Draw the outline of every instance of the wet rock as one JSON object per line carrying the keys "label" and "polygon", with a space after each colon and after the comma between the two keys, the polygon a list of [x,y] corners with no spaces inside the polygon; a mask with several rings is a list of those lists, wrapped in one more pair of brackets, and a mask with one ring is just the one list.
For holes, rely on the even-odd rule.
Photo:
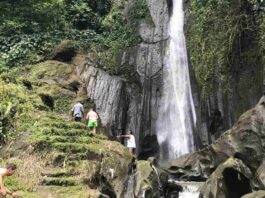
{"label": "wet rock", "polygon": [[252,174],[250,170],[241,160],[233,158],[229,158],[215,170],[206,182],[201,188],[200,193],[201,191],[201,198],[239,198],[244,195],[252,192],[252,184],[251,182]]}
{"label": "wet rock", "polygon": [[265,160],[263,160],[263,161],[259,167],[258,168],[255,175],[256,178],[259,183],[259,185],[263,187],[265,190]]}
{"label": "wet rock", "polygon": [[255,172],[265,157],[264,151],[265,141],[264,136],[265,138],[265,97],[262,97],[259,103],[252,109],[243,114],[231,129],[227,131],[217,140],[213,144],[202,150],[189,154],[183,156],[169,163],[167,168],[168,172],[177,177],[185,178],[187,179],[192,176],[206,178],[210,176],[215,169],[229,157],[234,157],[239,159],[243,161],[245,165],[249,167],[251,171]]}
{"label": "wet rock", "polygon": [[157,155],[159,152],[159,145],[157,141],[157,139],[155,135],[149,135],[145,136],[143,141],[142,142],[141,148],[141,152],[138,157],[139,160],[145,160],[152,156],[154,156],[158,157]]}
{"label": "wet rock", "polygon": [[258,191],[251,193],[245,195],[240,198],[265,198],[265,191],[263,190],[259,190],[261,191]]}
{"label": "wet rock", "polygon": [[137,162],[137,170],[135,179],[136,181],[135,190],[135,194],[137,197],[144,194],[146,198],[158,198],[160,197],[159,186],[159,182],[157,176],[154,171],[152,167],[152,165],[150,161],[145,161],[141,160]]}

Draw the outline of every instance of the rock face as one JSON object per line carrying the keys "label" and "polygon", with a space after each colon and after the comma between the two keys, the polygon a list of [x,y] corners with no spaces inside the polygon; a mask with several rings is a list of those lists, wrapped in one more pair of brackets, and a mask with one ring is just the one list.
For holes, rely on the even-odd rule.
{"label": "rock face", "polygon": [[131,50],[124,52],[122,60],[122,64],[127,64],[132,66],[136,70],[140,77],[140,85],[136,94],[135,91],[131,90],[131,102],[129,107],[127,123],[127,127],[137,132],[137,140],[142,148],[142,142],[147,135],[155,135],[155,123],[157,116],[158,103],[161,93],[163,79],[162,78],[162,68],[164,64],[168,35],[167,29],[168,17],[168,8],[166,0],[158,1],[155,3],[150,0],[147,1],[152,22],[142,21],[139,26],[138,33],[141,41]]}
{"label": "rock face", "polygon": [[[137,150],[138,154],[149,155],[142,150],[145,139],[150,136],[156,137],[156,123],[158,106],[162,91],[163,81],[162,70],[165,63],[166,52],[168,45],[168,24],[172,1],[170,0],[153,1],[147,0],[147,4],[149,9],[150,20],[142,20],[139,24],[137,34],[139,41],[135,46],[124,51],[121,57],[121,65],[130,65],[139,76],[139,80],[135,83],[131,83],[124,79],[117,76],[111,76],[102,70],[92,67],[96,64],[90,64],[88,59],[84,65],[77,64],[77,73],[82,77],[88,97],[93,101],[100,116],[102,124],[107,130],[108,134],[114,136],[129,129],[136,133]],[[195,73],[193,69],[194,65],[190,65],[191,84],[197,116],[197,127],[195,137],[198,147],[206,146],[210,143],[224,131],[230,127],[239,116],[242,113],[256,104],[262,93],[261,70],[260,64],[256,67],[250,67],[249,64],[243,66],[242,63],[235,65],[231,74],[232,84],[232,95],[222,93],[223,86],[220,79],[216,79],[217,89],[204,101],[200,101],[200,94],[195,77]],[[253,77],[253,81],[258,80],[250,86],[245,83],[249,73]],[[145,148],[150,153],[156,153],[157,150]],[[187,23],[190,23],[188,12],[186,12]],[[185,2],[185,9],[189,10],[189,4]],[[192,40],[192,36],[185,39]]]}
{"label": "rock face", "polygon": [[246,195],[242,196],[242,198],[264,198],[265,196],[265,191],[255,191],[257,192],[250,193]]}
{"label": "rock face", "polygon": [[[125,84],[126,84],[124,80],[118,77],[113,77],[109,75],[105,72],[101,70],[97,69],[93,67],[88,67],[82,74],[83,79],[86,84],[85,85],[88,97],[93,100],[96,106],[96,109],[99,114],[101,120],[101,124],[109,129],[126,129],[124,128],[126,121],[126,115],[128,108],[128,102],[126,88]],[[113,130],[111,135],[117,135]]]}
{"label": "rock face", "polygon": [[165,0],[154,3],[152,0],[147,1],[150,12],[151,22],[141,21],[139,25],[138,34],[141,41],[132,49],[123,52],[121,64],[131,65],[141,78],[137,84],[129,84],[126,80],[116,76],[111,76],[102,70],[92,67],[96,64],[89,64],[88,61],[80,61],[80,57],[75,57],[73,62],[77,67],[77,72],[85,84],[85,88],[87,92],[87,96],[95,103],[96,109],[100,116],[102,125],[106,127],[110,135],[116,135],[122,131],[130,129],[136,133],[136,139],[139,154],[143,140],[146,136],[155,135],[155,121],[157,116],[158,102],[161,94],[162,82],[162,70],[167,42],[167,33],[168,11],[167,1]]}
{"label": "rock face", "polygon": [[[203,197],[240,197],[248,192],[238,190],[234,191],[229,187],[233,186],[236,187],[237,185],[242,186],[236,189],[264,189],[264,161],[265,157],[264,153],[265,145],[265,96],[260,99],[258,104],[252,109],[243,114],[231,129],[222,134],[220,138],[206,148],[202,150],[183,156],[171,162],[167,169],[172,176],[177,178],[189,180],[204,180],[208,179],[204,187],[202,188]],[[239,177],[244,178],[239,181],[235,179]],[[238,193],[233,196],[230,196],[232,193]],[[229,178],[230,176],[234,178]]]}

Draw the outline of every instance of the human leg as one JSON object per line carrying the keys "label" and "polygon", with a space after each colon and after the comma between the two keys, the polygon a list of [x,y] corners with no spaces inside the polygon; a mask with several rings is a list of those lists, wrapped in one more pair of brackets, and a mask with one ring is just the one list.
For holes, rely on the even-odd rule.
{"label": "human leg", "polygon": [[98,125],[97,121],[95,120],[90,120],[88,123],[88,127],[92,128],[92,131],[95,135],[96,133],[96,129]]}

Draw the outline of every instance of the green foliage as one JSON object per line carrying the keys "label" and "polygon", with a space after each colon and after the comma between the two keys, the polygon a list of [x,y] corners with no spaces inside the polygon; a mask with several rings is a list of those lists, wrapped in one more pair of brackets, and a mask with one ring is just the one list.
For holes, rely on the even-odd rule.
{"label": "green foliage", "polygon": [[94,42],[94,48],[100,59],[99,66],[110,73],[116,75],[122,75],[132,81],[136,81],[137,75],[131,65],[121,65],[121,57],[124,50],[129,48],[136,44],[137,40],[137,36],[136,32],[140,20],[146,20],[150,17],[148,8],[146,0],[137,0],[131,5],[128,12],[128,16],[129,20],[124,16],[122,8],[126,5],[124,2],[117,0],[113,1],[112,8],[108,15],[103,19],[102,24],[103,33],[99,35]]}
{"label": "green foliage", "polygon": [[151,17],[149,13],[149,9],[146,0],[135,0],[132,5],[128,12],[128,14],[132,23],[136,23],[134,24],[137,25],[139,21],[144,19],[148,21],[151,20]]}
{"label": "green foliage", "polygon": [[0,36],[8,36],[14,34],[18,34],[25,33],[30,34],[38,32],[44,32],[48,30],[59,29],[64,26],[65,23],[63,15],[64,15],[64,6],[63,1],[59,0],[14,0],[12,1],[4,0],[0,2],[0,25],[1,23],[0,30]]}
{"label": "green foliage", "polygon": [[[136,74],[131,65],[120,65],[122,52],[126,49],[132,47],[137,41],[136,31],[140,20],[148,20],[150,17],[146,0],[137,0],[131,5],[127,5],[127,1],[117,0],[79,0],[75,1],[71,0],[46,0],[42,1],[24,0],[26,1],[17,0],[12,2],[3,0],[0,4],[0,13],[4,13],[0,17],[1,26],[0,27],[0,65],[12,66],[36,63],[44,60],[54,47],[58,45],[61,41],[66,39],[75,41],[81,50],[93,50],[99,59],[98,66],[114,75],[121,75],[133,81],[136,79]],[[128,12],[125,17],[124,8],[129,6]]]}
{"label": "green foliage", "polygon": [[79,30],[83,30],[89,28],[93,29],[98,27],[100,22],[100,17],[88,6],[87,2],[78,0],[80,1],[75,1],[71,2],[68,6],[67,20],[70,20],[71,22],[72,27]]}
{"label": "green foliage", "polygon": [[26,35],[26,34],[22,35],[18,35],[7,37],[0,37],[0,44],[1,48],[0,59],[6,63],[7,65],[12,66],[25,63],[25,61],[28,63],[35,63],[43,59],[42,55],[44,55],[47,51],[49,49],[59,42],[59,37],[58,32],[49,32],[45,33],[33,34]]}
{"label": "green foliage", "polygon": [[229,83],[233,65],[236,62],[235,57],[237,57],[245,50],[243,44],[243,38],[245,41],[250,37],[256,37],[253,35],[254,29],[254,24],[253,19],[254,11],[251,3],[246,0],[232,1],[226,0],[222,1],[212,0],[206,0],[202,1],[192,0],[189,11],[191,18],[190,22],[187,28],[188,40],[187,45],[191,59],[192,64],[195,70],[195,73],[202,91],[203,97],[204,97],[211,93],[216,89],[215,84],[215,78],[218,76],[222,81],[225,93],[230,91]]}
{"label": "green foliage", "polygon": [[3,83],[0,87],[0,141],[1,143],[5,142],[8,138],[16,134],[14,130],[15,124],[14,120],[18,117],[21,116],[29,110],[32,109],[32,104],[30,103],[30,99],[25,93],[25,89],[22,87],[18,86],[14,84],[7,84]]}
{"label": "green foliage", "polygon": [[52,31],[44,33],[32,34],[28,34],[16,35],[8,37],[0,37],[0,61],[5,65],[13,66],[27,63],[28,64],[33,64],[43,60],[50,50],[54,48],[61,40],[66,39],[75,40],[80,47],[86,49],[91,45],[94,40],[96,33],[92,30],[88,30],[80,31],[72,29],[68,32]]}

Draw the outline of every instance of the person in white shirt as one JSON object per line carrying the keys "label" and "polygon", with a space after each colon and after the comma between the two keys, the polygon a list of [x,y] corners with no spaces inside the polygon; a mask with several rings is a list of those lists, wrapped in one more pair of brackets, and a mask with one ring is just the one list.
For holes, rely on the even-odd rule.
{"label": "person in white shirt", "polygon": [[120,135],[116,137],[120,138],[121,137],[126,138],[126,145],[132,155],[136,154],[135,153],[136,145],[135,138],[132,131],[130,130],[129,130],[126,135]]}

